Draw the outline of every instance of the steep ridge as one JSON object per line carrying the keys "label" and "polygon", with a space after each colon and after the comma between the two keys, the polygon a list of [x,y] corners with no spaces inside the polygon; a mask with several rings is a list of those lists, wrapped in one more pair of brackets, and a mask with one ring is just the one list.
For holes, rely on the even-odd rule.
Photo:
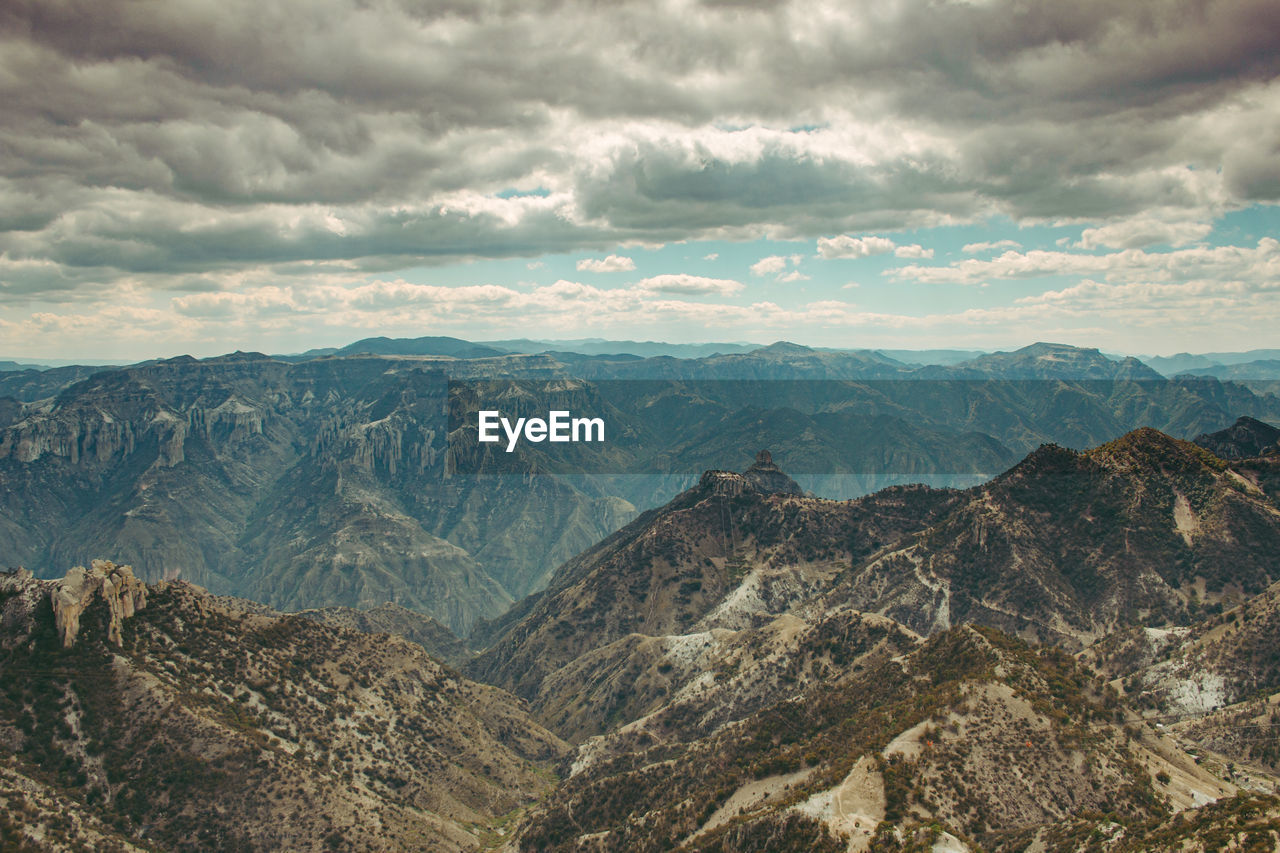
{"label": "steep ridge", "polygon": [[1119,626],[1184,618],[1191,590],[1198,585],[1203,596],[1219,597],[1235,589],[1254,594],[1280,575],[1280,508],[1222,461],[1200,448],[1145,428],[1083,454],[1047,445],[992,482],[966,492],[964,501],[944,520],[852,570],[831,599],[890,616],[924,634],[969,620],[991,625],[1032,640],[1080,648]]}
{"label": "steep ridge", "polygon": [[1273,454],[1280,454],[1280,430],[1256,419],[1245,416],[1240,418],[1231,426],[1223,430],[1198,436],[1194,439],[1194,443],[1225,459],[1237,460]]}
{"label": "steep ridge", "polygon": [[[954,492],[899,486],[853,502],[832,502],[798,496],[793,482],[761,460],[747,475],[709,470],[696,485],[662,508],[642,514],[636,521],[560,568],[549,589],[520,613],[523,617],[467,669],[475,678],[502,686],[531,701],[535,709],[557,708],[566,697],[548,690],[547,676],[581,656],[632,635],[665,638],[714,629],[736,630],[756,627],[816,596],[854,559],[871,553],[941,516],[959,497]],[[591,734],[602,724],[609,706],[598,706]],[[779,487],[781,493],[759,490]]]}
{"label": "steep ridge", "polygon": [[856,501],[840,502],[757,491],[744,475],[712,471],[694,488],[561,567],[547,593],[517,609],[496,643],[470,665],[469,673],[528,698],[539,717],[574,742],[603,731],[611,724],[652,712],[685,686],[668,649],[686,643],[724,646],[716,632],[745,632],[788,614],[809,623],[815,616],[849,609],[882,615],[924,636],[970,621],[1033,639],[1079,649],[1119,627],[1190,619],[1193,596],[1199,601],[1258,591],[1280,576],[1280,508],[1258,490],[1245,488],[1228,464],[1194,445],[1141,429],[1085,454],[1045,446],[991,483],[962,492],[898,487]]}
{"label": "steep ridge", "polygon": [[[4,771],[30,789],[32,804],[71,800],[86,815],[134,842],[171,849],[474,849],[498,817],[531,801],[549,788],[544,767],[564,754],[561,741],[531,721],[515,700],[500,691],[463,680],[407,641],[322,625],[307,618],[243,612],[185,582],[162,582],[149,588],[145,606],[122,619],[120,643],[111,635],[117,621],[102,593],[93,596],[81,613],[75,644],[65,649],[53,615],[60,585],[21,573],[0,574],[3,633],[0,637],[0,740],[9,756]],[[34,813],[26,825],[42,824]]]}

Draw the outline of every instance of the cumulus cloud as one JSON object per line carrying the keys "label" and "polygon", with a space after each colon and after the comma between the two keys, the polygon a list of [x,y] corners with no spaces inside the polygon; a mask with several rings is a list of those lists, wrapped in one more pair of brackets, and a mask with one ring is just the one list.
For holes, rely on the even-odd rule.
{"label": "cumulus cloud", "polygon": [[640,290],[648,292],[693,295],[711,295],[730,296],[741,292],[746,286],[734,280],[703,277],[686,274],[666,274],[643,279],[636,284]]}
{"label": "cumulus cloud", "polygon": [[823,259],[858,258],[887,253],[894,250],[896,244],[891,240],[880,236],[854,237],[847,235],[842,235],[834,237],[818,239],[817,244],[819,254]]}
{"label": "cumulus cloud", "polygon": [[763,258],[750,266],[751,273],[756,276],[761,276],[773,274],[780,272],[786,269],[788,261],[785,256],[776,255]]}
{"label": "cumulus cloud", "polygon": [[774,275],[777,281],[794,281],[809,278],[794,269],[789,273],[782,275],[789,266],[798,266],[804,261],[804,256],[799,254],[786,255],[777,255],[765,257],[750,266],[751,273],[755,276]]}
{"label": "cumulus cloud", "polygon": [[1073,245],[1077,248],[1094,249],[1103,247],[1120,249],[1143,248],[1158,245],[1182,246],[1202,239],[1210,233],[1212,225],[1202,222],[1170,222],[1151,217],[1138,217],[1104,226],[1084,229],[1080,241]]}
{"label": "cumulus cloud", "polygon": [[962,251],[967,254],[974,254],[991,251],[997,251],[1003,249],[1017,249],[1022,248],[1022,244],[1017,241],[1010,239],[1003,239],[996,241],[985,241],[966,244],[962,247]]}
{"label": "cumulus cloud", "polygon": [[894,250],[894,256],[901,258],[928,259],[934,257],[934,250],[925,248],[918,244],[911,244],[898,246]]}
{"label": "cumulus cloud", "polygon": [[635,270],[636,266],[633,259],[625,256],[611,255],[602,259],[583,259],[578,261],[576,265],[577,270],[601,273]]}

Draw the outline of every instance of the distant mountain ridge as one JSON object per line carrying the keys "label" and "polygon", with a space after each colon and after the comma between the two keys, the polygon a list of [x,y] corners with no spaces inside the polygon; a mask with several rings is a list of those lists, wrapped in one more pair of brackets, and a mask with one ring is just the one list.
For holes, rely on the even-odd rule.
{"label": "distant mountain ridge", "polygon": [[[548,354],[511,354],[471,358],[436,355],[345,355],[288,362],[253,352],[202,360],[180,357],[80,375],[78,367],[0,374],[0,391],[15,380],[23,398],[0,397],[0,546],[7,562],[51,575],[105,553],[129,562],[149,581],[178,575],[221,593],[256,599],[284,611],[336,606],[368,609],[389,602],[432,616],[460,635],[501,615],[515,599],[545,586],[555,568],[636,517],[637,511],[666,502],[710,468],[743,470],[756,449],[768,447],[801,490],[843,499],[910,481],[963,488],[988,479],[1043,442],[1087,448],[1146,423],[1183,438],[1215,431],[1241,414],[1280,421],[1280,398],[1214,379],[1163,381],[1092,351],[1047,344],[952,368],[914,368],[871,352],[830,352],[782,342],[751,352],[692,360],[587,358],[565,361]],[[450,426],[450,387],[496,382],[500,391],[547,382],[570,408],[604,412],[611,424],[610,441],[557,456],[561,448],[527,443],[511,454],[478,446],[465,425]],[[525,404],[545,408],[546,397],[532,394]],[[1035,378],[1001,379],[1002,371]]]}

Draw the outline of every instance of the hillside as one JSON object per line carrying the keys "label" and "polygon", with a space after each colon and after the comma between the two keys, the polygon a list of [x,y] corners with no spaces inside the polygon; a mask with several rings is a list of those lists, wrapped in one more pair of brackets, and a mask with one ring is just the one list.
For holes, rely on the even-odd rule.
{"label": "hillside", "polygon": [[[686,718],[675,714],[647,717],[589,745],[594,752],[606,752],[611,739],[626,737],[626,749],[593,761],[578,760],[552,800],[535,811],[520,837],[520,850],[661,850],[674,841],[684,850],[923,850],[944,839],[948,850],[1023,849],[1037,837],[1048,839],[1070,821],[1101,829],[1140,848],[1176,810],[1190,823],[1208,825],[1215,819],[1188,806],[1235,794],[1235,787],[1212,775],[1154,733],[1125,727],[1116,697],[1060,651],[1032,649],[991,629],[957,628],[917,644],[907,653],[863,666],[827,662],[823,677],[798,680],[788,695],[736,722],[690,740],[670,737]],[[1280,839],[1280,799],[1262,798],[1263,814],[1249,812],[1265,838]],[[800,641],[807,654],[822,653],[823,646]]]}
{"label": "hillside", "polygon": [[1236,589],[1255,594],[1280,575],[1280,508],[1242,472],[1194,445],[1145,428],[1084,453],[1044,446],[1006,473],[969,492],[947,518],[850,570],[839,597],[853,606],[890,615],[918,631],[927,632],[974,620],[1033,640],[1080,647],[1123,625],[1183,620],[1194,588],[1204,601],[1216,600]]}
{"label": "hillside", "polygon": [[[1089,850],[1103,838],[1115,850],[1212,851],[1232,837],[1241,849],[1272,849],[1280,839],[1280,774],[1272,736],[1280,687],[1276,658],[1280,509],[1269,491],[1273,456],[1228,460],[1148,428],[1081,452],[1045,445],[993,481],[963,491],[904,485],[846,502],[808,496],[767,451],[741,473],[710,469],[694,486],[560,565],[546,588],[474,634],[494,641],[475,658],[440,624],[396,604],[283,615],[259,604],[210,595],[182,580],[143,585],[128,568],[102,562],[53,582],[22,572],[0,576],[5,690],[0,696],[0,796],[11,808],[0,832],[15,844],[43,842],[60,849],[338,848],[473,850],[814,850]],[[405,636],[462,665],[468,681]]]}
{"label": "hillside", "polygon": [[128,568],[99,562],[58,582],[35,580],[28,572],[0,575],[4,630],[0,643],[4,689],[0,696],[0,739],[11,756],[6,771],[37,792],[27,800],[76,803],[74,813],[101,824],[121,838],[169,849],[472,849],[500,816],[534,800],[550,787],[545,767],[563,755],[563,743],[530,720],[515,700],[500,691],[463,680],[408,641],[321,625],[312,619],[238,611],[183,581],[143,586]]}

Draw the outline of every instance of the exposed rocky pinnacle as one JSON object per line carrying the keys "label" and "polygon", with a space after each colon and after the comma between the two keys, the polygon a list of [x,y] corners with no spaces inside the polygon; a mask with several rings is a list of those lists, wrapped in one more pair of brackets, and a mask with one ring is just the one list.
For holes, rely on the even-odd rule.
{"label": "exposed rocky pinnacle", "polygon": [[73,645],[79,632],[81,615],[99,594],[106,603],[109,611],[108,640],[122,646],[122,621],[146,606],[147,586],[135,577],[131,566],[125,565],[118,566],[110,561],[94,560],[89,570],[79,566],[71,569],[62,580],[56,583],[50,594],[57,628],[65,648]]}
{"label": "exposed rocky pinnacle", "polygon": [[742,474],[754,488],[763,494],[779,494],[802,495],[803,491],[798,484],[787,475],[773,462],[771,454],[768,450],[760,450],[756,457],[755,463]]}

